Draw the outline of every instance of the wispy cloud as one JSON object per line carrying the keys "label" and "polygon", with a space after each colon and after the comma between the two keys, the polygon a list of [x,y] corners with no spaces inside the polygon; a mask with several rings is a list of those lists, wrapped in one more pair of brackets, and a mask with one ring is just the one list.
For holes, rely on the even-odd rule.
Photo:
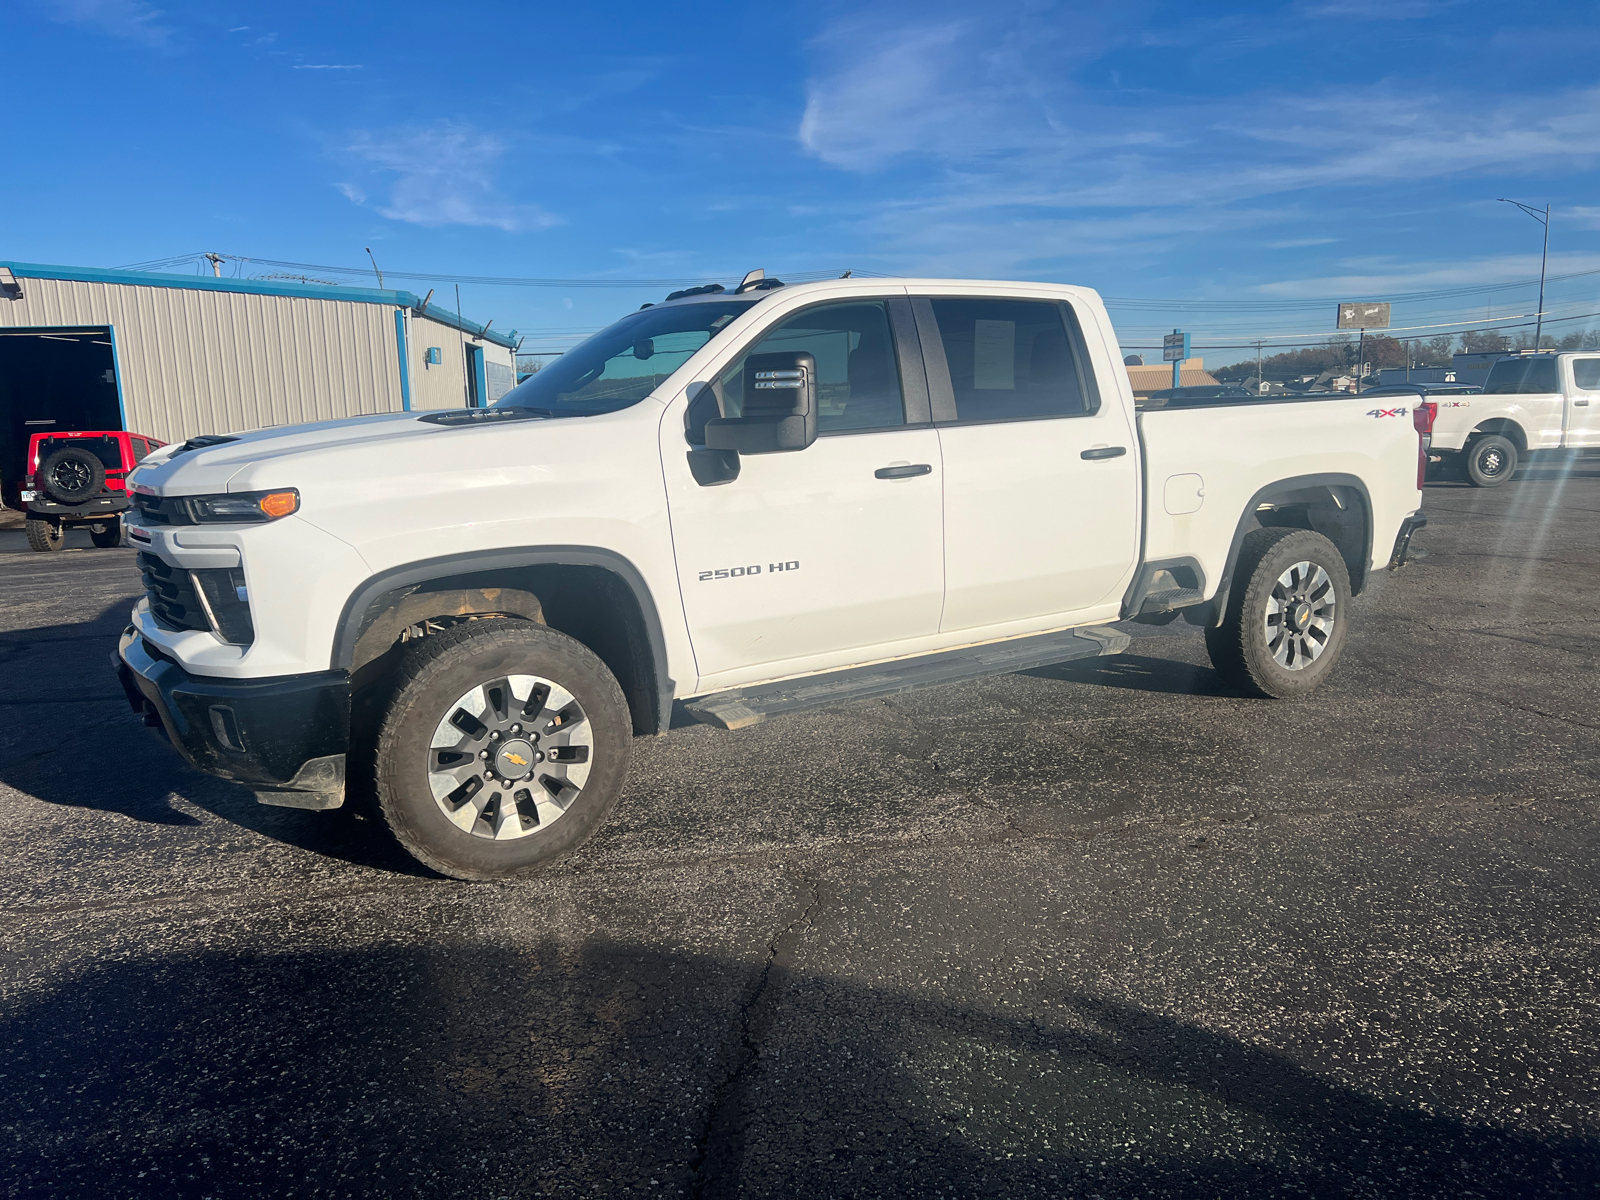
{"label": "wispy cloud", "polygon": [[364,64],[295,64],[292,69],[297,70],[318,70],[351,71],[364,69]]}
{"label": "wispy cloud", "polygon": [[[1318,298],[1331,296],[1388,295],[1398,292],[1537,280],[1541,257],[1536,253],[1517,255],[1495,255],[1437,261],[1405,262],[1392,259],[1354,260],[1342,264],[1346,269],[1343,274],[1275,281],[1259,285],[1255,290],[1277,298]],[[1576,252],[1551,256],[1548,269],[1551,276],[1600,269],[1600,254]]]}
{"label": "wispy cloud", "polygon": [[166,13],[142,0],[43,0],[42,7],[51,20],[81,27],[106,36],[155,47],[167,46],[175,31],[165,20]]}
{"label": "wispy cloud", "polygon": [[[494,227],[510,232],[549,227],[559,219],[535,206],[508,201],[499,194],[494,168],[507,151],[502,141],[461,122],[439,121],[419,126],[358,135],[346,148],[386,182],[388,198],[376,211],[390,219],[428,227],[455,225]],[[365,203],[366,193],[355,184],[337,185],[353,203]]]}

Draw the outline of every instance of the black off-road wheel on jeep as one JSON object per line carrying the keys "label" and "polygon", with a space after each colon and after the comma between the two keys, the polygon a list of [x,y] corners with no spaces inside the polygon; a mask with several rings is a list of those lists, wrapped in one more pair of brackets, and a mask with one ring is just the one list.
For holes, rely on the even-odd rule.
{"label": "black off-road wheel on jeep", "polygon": [[1333,543],[1321,534],[1294,528],[1265,528],[1250,532],[1242,543],[1222,624],[1206,629],[1207,648],[1214,667],[1229,685],[1249,696],[1291,698],[1309,693],[1325,678],[1339,658],[1346,637],[1351,591],[1346,563]]}
{"label": "black off-road wheel on jeep", "polygon": [[106,478],[106,468],[98,456],[86,448],[68,445],[49,454],[40,465],[37,477],[41,488],[54,500],[64,505],[76,505],[88,500],[101,492]]}
{"label": "black off-road wheel on jeep", "polygon": [[1497,487],[1511,479],[1518,465],[1519,453],[1516,444],[1500,434],[1488,434],[1475,439],[1467,448],[1464,454],[1465,475],[1469,483],[1478,488]]}
{"label": "black off-road wheel on jeep", "polygon": [[60,551],[64,546],[64,529],[60,524],[49,520],[29,516],[25,522],[28,543],[33,551],[44,552]]}
{"label": "black off-road wheel on jeep", "polygon": [[122,518],[119,514],[103,523],[97,523],[90,526],[91,543],[98,548],[116,548],[121,546],[123,534]]}
{"label": "black off-road wheel on jeep", "polygon": [[617,801],[631,754],[631,718],[620,685],[602,661],[578,641],[530,621],[493,619],[470,622],[419,640],[405,655],[377,737],[375,779],[381,812],[397,839],[417,860],[446,875],[467,880],[496,879],[529,872],[570,854],[600,828]]}

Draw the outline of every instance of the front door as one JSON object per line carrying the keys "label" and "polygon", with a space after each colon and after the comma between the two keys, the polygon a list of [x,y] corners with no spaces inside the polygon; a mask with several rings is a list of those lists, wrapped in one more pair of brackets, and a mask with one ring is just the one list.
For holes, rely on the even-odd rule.
{"label": "front door", "polygon": [[1093,366],[1075,314],[1067,303],[1005,298],[933,297],[915,300],[945,471],[944,508],[946,583],[941,632],[992,630],[998,633],[1020,633],[1114,616],[1132,572],[1139,543],[1138,504],[1140,483],[1134,431],[1116,395],[1099,396]]}
{"label": "front door", "polygon": [[1600,447],[1600,355],[1574,358],[1570,360],[1571,386],[1567,391],[1567,417],[1563,445],[1569,447]]}
{"label": "front door", "polygon": [[[803,451],[741,456],[737,479],[712,486],[696,482],[686,462],[687,445],[681,421],[669,414],[661,432],[674,546],[686,615],[703,691],[886,656],[884,647],[937,634],[943,587],[940,438],[929,425],[908,425],[900,360],[890,321],[890,300],[852,300],[821,304],[792,315],[761,336],[745,353],[809,351],[818,366],[819,438]],[[724,416],[742,411],[743,355],[715,381]]]}

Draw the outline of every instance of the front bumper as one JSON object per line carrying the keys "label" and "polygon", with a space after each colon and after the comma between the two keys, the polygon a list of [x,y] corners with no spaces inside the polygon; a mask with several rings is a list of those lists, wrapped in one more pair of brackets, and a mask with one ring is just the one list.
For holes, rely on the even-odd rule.
{"label": "front bumper", "polygon": [[[1411,538],[1417,530],[1426,526],[1428,522],[1427,515],[1421,510],[1410,515],[1403,521],[1395,543],[1389,566],[1394,569],[1404,565],[1409,554]],[[1419,556],[1425,552],[1419,552]]]}
{"label": "front bumper", "polygon": [[350,682],[348,673],[339,670],[255,679],[235,679],[191,675],[129,626],[123,633],[112,662],[132,708],[150,725],[160,727],[180,754],[196,768],[246,786],[264,803],[306,808],[334,808],[343,802],[350,719]]}

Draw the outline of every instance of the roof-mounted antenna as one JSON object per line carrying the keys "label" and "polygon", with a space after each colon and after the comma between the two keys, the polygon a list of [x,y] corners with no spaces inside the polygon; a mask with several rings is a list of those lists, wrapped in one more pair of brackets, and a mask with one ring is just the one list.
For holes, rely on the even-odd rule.
{"label": "roof-mounted antenna", "polygon": [[418,307],[419,312],[425,311],[431,298],[434,293],[435,289],[430,288]]}
{"label": "roof-mounted antenna", "polygon": [[372,263],[378,282],[379,289],[384,289],[385,285],[382,273],[378,267],[370,247],[364,247],[369,256],[369,259]]}
{"label": "roof-mounted antenna", "polygon": [[747,273],[734,293],[739,294],[750,289],[757,283],[765,279],[764,269],[756,269]]}

